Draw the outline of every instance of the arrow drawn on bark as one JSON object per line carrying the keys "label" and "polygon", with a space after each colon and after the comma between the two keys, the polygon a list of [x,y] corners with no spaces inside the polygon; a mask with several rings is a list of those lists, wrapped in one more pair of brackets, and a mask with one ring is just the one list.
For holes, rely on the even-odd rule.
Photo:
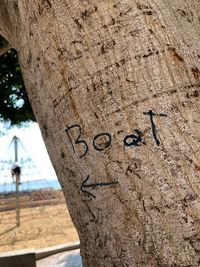
{"label": "arrow drawn on bark", "polygon": [[89,174],[84,181],[82,183],[80,188],[82,192],[86,193],[87,195],[92,197],[95,198],[97,197],[92,193],[84,189],[86,188],[90,188],[95,189],[93,188],[97,187],[112,186],[118,184],[118,181],[106,182],[89,183],[87,183],[90,177]]}

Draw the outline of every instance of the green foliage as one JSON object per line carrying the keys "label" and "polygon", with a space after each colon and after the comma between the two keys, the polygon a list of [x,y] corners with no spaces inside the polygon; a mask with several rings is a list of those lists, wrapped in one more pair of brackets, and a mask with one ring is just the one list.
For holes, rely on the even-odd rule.
{"label": "green foliage", "polygon": [[[29,101],[26,92],[21,73],[18,58],[17,53],[14,49],[10,49],[6,54],[0,56],[0,120],[10,122],[11,125],[18,125],[24,122],[31,121],[36,121]],[[6,42],[0,35],[0,48],[6,44]]]}

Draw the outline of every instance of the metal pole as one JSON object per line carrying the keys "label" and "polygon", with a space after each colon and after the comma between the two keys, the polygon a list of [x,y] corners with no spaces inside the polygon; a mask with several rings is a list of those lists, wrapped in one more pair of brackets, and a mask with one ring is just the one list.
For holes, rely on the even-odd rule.
{"label": "metal pole", "polygon": [[[15,175],[16,181],[15,185],[16,183],[16,224],[18,228],[20,225],[20,210],[19,193],[19,185],[20,175],[16,174]],[[18,138],[15,136],[13,137],[14,141],[14,146],[15,158],[15,162],[19,161],[18,160]]]}
{"label": "metal pole", "polygon": [[18,139],[15,135],[13,138],[14,140],[14,144],[15,158],[15,162],[19,161],[18,160]]}

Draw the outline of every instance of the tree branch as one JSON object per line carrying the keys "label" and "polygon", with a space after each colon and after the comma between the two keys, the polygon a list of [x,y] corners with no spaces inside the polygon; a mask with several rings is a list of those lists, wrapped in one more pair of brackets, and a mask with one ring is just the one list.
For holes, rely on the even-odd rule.
{"label": "tree branch", "polygon": [[0,0],[0,32],[4,38],[5,36],[5,38],[10,41],[11,24],[9,17],[9,15],[4,1],[2,0]]}
{"label": "tree branch", "polygon": [[0,49],[0,56],[8,52],[12,47],[8,42],[6,45],[1,48]]}
{"label": "tree branch", "polygon": [[[13,24],[11,20],[14,20],[16,11],[15,11],[13,6],[15,2],[16,4],[17,2],[17,0],[7,1],[9,0],[0,0],[0,34],[8,40],[10,44],[14,44],[15,43],[14,32],[14,27],[17,26]],[[11,16],[12,13],[12,18]]]}

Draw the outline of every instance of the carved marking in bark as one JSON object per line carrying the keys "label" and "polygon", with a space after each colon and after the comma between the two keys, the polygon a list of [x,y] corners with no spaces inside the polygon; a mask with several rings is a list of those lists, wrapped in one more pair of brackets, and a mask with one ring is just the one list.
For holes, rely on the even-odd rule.
{"label": "carved marking in bark", "polygon": [[52,5],[50,1],[48,0],[42,0],[40,4],[39,5],[39,13],[41,16],[45,14],[45,13],[49,11],[50,8],[51,10]]}
{"label": "carved marking in bark", "polygon": [[199,83],[200,79],[200,70],[196,67],[192,68],[191,69],[191,70],[195,78]]}

